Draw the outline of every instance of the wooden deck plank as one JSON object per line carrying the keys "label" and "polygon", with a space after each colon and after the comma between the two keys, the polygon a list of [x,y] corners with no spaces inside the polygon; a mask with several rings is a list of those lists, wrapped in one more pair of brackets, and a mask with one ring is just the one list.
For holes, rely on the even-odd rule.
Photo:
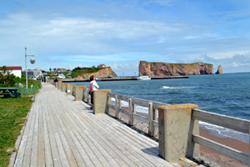
{"label": "wooden deck plank", "polygon": [[[59,123],[63,129],[67,129],[63,132],[69,145],[75,159],[79,167],[80,166],[85,166],[85,163],[84,163],[76,146],[72,139],[72,135],[71,137],[69,131],[71,130],[66,118],[65,118],[63,114],[58,114],[57,116]],[[63,108],[60,108],[62,113]]]}
{"label": "wooden deck plank", "polygon": [[56,106],[52,106],[51,104],[50,109],[51,113],[52,112],[50,118],[51,116],[51,123],[55,139],[58,150],[60,160],[62,167],[66,167],[70,166],[65,152],[62,144],[61,139],[58,133],[60,132],[59,126],[55,120],[54,121],[55,115],[54,111]]}
{"label": "wooden deck plank", "polygon": [[44,143],[44,135],[43,131],[44,133],[43,122],[43,116],[44,112],[43,112],[42,108],[40,108],[39,113],[39,118],[38,122],[39,120],[38,126],[39,130],[38,131],[38,164],[37,162],[38,166],[38,167],[42,167],[45,166],[45,155],[44,146],[45,148]]}
{"label": "wooden deck plank", "polygon": [[58,133],[62,143],[64,150],[66,154],[67,158],[68,161],[70,166],[77,166],[77,163],[72,153],[68,143],[65,136],[63,132],[63,128],[65,128],[61,126],[60,121],[61,121],[58,115],[53,115],[56,117],[53,117],[54,121],[58,123],[57,124],[60,126],[58,128],[60,129]]}
{"label": "wooden deck plank", "polygon": [[85,166],[89,167],[100,166],[155,166],[172,166],[167,162],[159,157],[158,156],[158,143],[147,137],[139,134],[122,123],[114,119],[107,115],[94,115],[91,109],[89,111],[89,105],[81,101],[74,101],[73,96],[68,96],[51,85],[45,83],[36,98],[36,100],[33,104],[24,132],[15,163],[15,166]]}
{"label": "wooden deck plank", "polygon": [[39,116],[38,109],[39,108],[35,107],[35,114],[36,112],[34,123],[33,139],[32,144],[31,155],[31,159],[30,166],[37,166],[37,163],[38,159],[37,161],[38,151],[38,124]]}
{"label": "wooden deck plank", "polygon": [[48,124],[47,126],[48,122],[48,113],[45,107],[44,110],[43,119],[44,125],[43,123],[44,127],[43,125],[44,133],[44,142],[45,148],[44,146],[45,150],[45,162],[46,166],[53,166],[52,156],[50,144],[49,139]]}
{"label": "wooden deck plank", "polygon": [[29,113],[28,117],[27,118],[26,126],[25,127],[23,136],[19,147],[17,156],[15,161],[14,164],[15,167],[19,167],[23,165],[22,164],[24,156],[25,150],[27,143],[28,135],[32,120],[29,118],[32,117],[32,113],[31,115],[32,109]]}
{"label": "wooden deck plank", "polygon": [[51,114],[52,110],[51,110],[50,106],[46,106],[46,110],[49,111],[48,114],[47,118],[48,122],[47,122],[49,137],[50,144],[51,146],[51,150],[53,162],[53,166],[57,167],[61,167],[62,165],[62,164],[59,157],[58,149],[56,144],[56,140],[55,139],[53,130],[52,125],[53,119],[51,119]]}
{"label": "wooden deck plank", "polygon": [[32,141],[34,135],[33,135],[35,120],[36,113],[35,112],[35,108],[33,108],[31,112],[31,122],[29,130],[27,137],[27,144],[26,144],[24,156],[22,166],[30,166],[31,157]]}

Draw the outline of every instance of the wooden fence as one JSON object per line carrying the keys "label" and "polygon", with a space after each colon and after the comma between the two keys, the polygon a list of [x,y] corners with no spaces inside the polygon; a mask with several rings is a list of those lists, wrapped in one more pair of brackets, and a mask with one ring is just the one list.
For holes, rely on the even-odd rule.
{"label": "wooden fence", "polygon": [[[156,136],[155,128],[158,128],[157,111],[159,106],[168,105],[163,103],[155,102],[147,100],[139,99],[113,93],[109,93],[107,96],[115,98],[115,105],[110,105],[108,106],[116,111],[115,117],[119,119],[119,113],[125,114],[129,116],[129,125],[133,126],[134,118],[145,123],[148,123],[149,127],[148,128],[148,132],[149,136]],[[198,120],[209,123],[215,125],[222,126],[222,127],[249,134],[250,136],[250,121],[218,114],[213,113],[195,109],[193,111],[192,118]],[[196,143],[206,147],[217,152],[229,157],[245,164],[249,166],[249,155],[234,149],[213,141],[200,136],[196,134],[193,134],[193,141]],[[148,107],[148,118],[138,114],[136,114],[136,105],[144,107]],[[129,111],[121,108],[121,100],[129,103]]]}
{"label": "wooden fence", "polygon": [[[158,116],[157,112],[159,107],[169,105],[167,104],[141,99],[131,97],[113,93],[108,93],[108,98],[115,98],[115,105],[107,104],[109,108],[115,110],[115,117],[120,119],[120,113],[122,113],[129,116],[129,122],[128,122],[130,126],[134,126],[134,120],[138,120],[145,123],[148,123],[148,132],[149,136],[157,136],[155,129],[159,127],[158,120]],[[250,134],[250,121],[248,120],[241,119],[227,116],[204,111],[197,109],[192,109],[192,119],[201,121],[220,126],[226,128],[241,132],[243,133]],[[245,164],[248,165],[250,160],[248,154],[239,151],[208,139],[200,136],[197,134],[192,134],[193,142],[206,147],[217,152],[236,160]],[[136,112],[136,106],[148,107],[148,117],[142,116]],[[82,100],[85,102],[90,104],[89,88],[85,88],[83,94]],[[128,110],[122,108],[121,101],[124,101],[128,103]],[[74,88],[72,94],[74,97],[75,95]]]}

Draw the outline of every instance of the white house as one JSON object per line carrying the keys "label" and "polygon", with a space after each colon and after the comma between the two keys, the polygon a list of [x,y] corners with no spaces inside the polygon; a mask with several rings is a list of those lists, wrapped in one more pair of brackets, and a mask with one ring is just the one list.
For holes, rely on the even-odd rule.
{"label": "white house", "polygon": [[[16,77],[20,77],[21,79],[22,71],[22,67],[20,66],[6,66],[7,69],[11,71],[10,73],[15,75]],[[3,67],[0,67],[0,71],[2,68]]]}

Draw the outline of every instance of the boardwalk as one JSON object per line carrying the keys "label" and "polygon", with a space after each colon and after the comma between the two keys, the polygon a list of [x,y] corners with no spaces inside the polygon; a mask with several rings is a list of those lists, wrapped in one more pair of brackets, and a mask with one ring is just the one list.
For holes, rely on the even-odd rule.
{"label": "boardwalk", "polygon": [[140,134],[118,121],[104,114],[100,115],[94,115],[91,109],[90,111],[89,106],[83,102],[74,101],[72,96],[68,96],[64,93],[58,90],[53,86],[49,84],[44,84],[43,87],[38,94],[29,114],[28,119],[15,162],[14,166],[25,166],[23,167],[32,166],[85,166],[89,167],[96,166],[106,166],[110,167],[127,166],[172,166],[168,162],[158,157],[158,143],[151,139]]}

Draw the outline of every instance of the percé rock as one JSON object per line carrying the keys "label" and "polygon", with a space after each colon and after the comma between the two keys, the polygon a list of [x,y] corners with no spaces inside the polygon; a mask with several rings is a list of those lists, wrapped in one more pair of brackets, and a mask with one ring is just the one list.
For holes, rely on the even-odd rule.
{"label": "perc\u00e9 rock", "polygon": [[99,71],[91,73],[84,73],[77,76],[76,79],[88,79],[91,78],[89,77],[93,75],[97,78],[110,77],[117,77],[116,73],[112,71],[112,68],[110,67],[104,67],[106,68],[101,68]]}
{"label": "perc\u00e9 rock", "polygon": [[219,64],[217,72],[214,74],[224,74],[223,69],[222,71],[222,66],[220,65]]}
{"label": "perc\u00e9 rock", "polygon": [[214,72],[213,65],[211,64],[201,63],[201,62],[189,64],[178,64],[168,63],[156,62],[152,62],[140,61],[139,68],[139,75],[142,76],[155,76],[174,75],[190,75],[209,74],[213,74]]}

